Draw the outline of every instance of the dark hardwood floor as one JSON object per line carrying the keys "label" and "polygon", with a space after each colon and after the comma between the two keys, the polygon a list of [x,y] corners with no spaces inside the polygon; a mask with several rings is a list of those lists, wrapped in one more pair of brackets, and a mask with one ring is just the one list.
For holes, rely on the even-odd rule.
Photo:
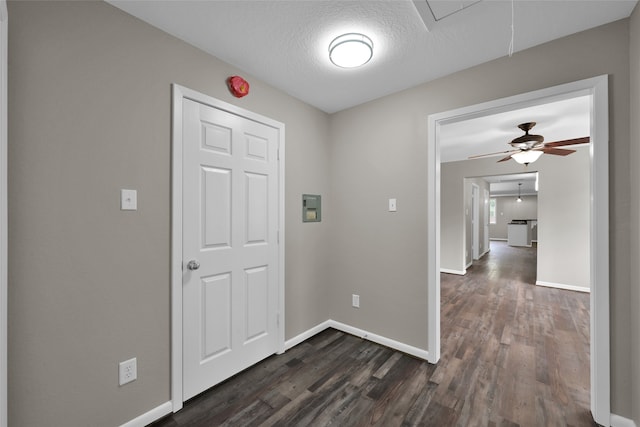
{"label": "dark hardwood floor", "polygon": [[536,249],[510,247],[501,242],[492,242],[491,251],[472,267],[465,277],[443,274],[441,287],[442,313],[442,358],[436,366],[396,351],[331,329],[325,331],[280,355],[272,357],[187,402],[184,409],[153,424],[157,427],[196,426],[411,426],[595,426],[589,411],[589,295],[535,286]]}

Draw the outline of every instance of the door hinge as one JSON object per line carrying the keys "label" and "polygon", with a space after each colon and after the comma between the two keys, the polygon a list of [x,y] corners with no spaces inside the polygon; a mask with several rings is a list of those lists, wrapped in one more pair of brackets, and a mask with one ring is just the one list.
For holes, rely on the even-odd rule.
{"label": "door hinge", "polygon": [[277,233],[277,244],[280,244],[280,230],[278,230]]}
{"label": "door hinge", "polygon": [[280,325],[280,312],[277,312],[276,317],[276,322],[278,329]]}
{"label": "door hinge", "polygon": [[278,147],[277,152],[277,160],[280,160],[280,150]]}

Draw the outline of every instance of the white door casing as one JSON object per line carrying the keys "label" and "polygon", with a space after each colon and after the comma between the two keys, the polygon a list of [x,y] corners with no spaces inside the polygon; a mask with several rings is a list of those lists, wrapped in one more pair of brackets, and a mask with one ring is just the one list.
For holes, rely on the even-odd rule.
{"label": "white door casing", "polygon": [[427,245],[428,289],[428,346],[429,362],[436,363],[440,357],[440,166],[439,127],[444,124],[558,100],[587,95],[591,96],[590,191],[590,282],[592,286],[590,296],[590,315],[591,409],[594,420],[600,425],[610,425],[610,335],[609,300],[609,178],[608,155],[609,136],[608,75],[591,78],[440,113],[429,115],[427,122],[428,133],[427,144],[428,155],[427,194],[428,207],[427,224],[429,237]]}
{"label": "white door casing", "polygon": [[489,251],[490,244],[489,233],[489,203],[490,193],[485,187],[483,201],[484,205],[484,241],[483,254]]}
{"label": "white door casing", "polygon": [[472,260],[478,260],[480,256],[480,252],[479,248],[480,244],[479,231],[479,189],[478,185],[472,183]]}
{"label": "white door casing", "polygon": [[[172,295],[172,398],[174,412],[182,408],[182,402],[284,348],[283,303],[284,299],[283,204],[283,159],[284,125],[174,84],[173,174]],[[197,261],[198,269],[188,269],[189,261]]]}
{"label": "white door casing", "polygon": [[8,234],[7,191],[8,170],[7,153],[8,95],[7,89],[8,57],[8,12],[5,0],[0,0],[0,427],[6,427],[8,422],[7,407],[7,351],[8,305],[7,301],[8,293],[7,285],[8,255]]}

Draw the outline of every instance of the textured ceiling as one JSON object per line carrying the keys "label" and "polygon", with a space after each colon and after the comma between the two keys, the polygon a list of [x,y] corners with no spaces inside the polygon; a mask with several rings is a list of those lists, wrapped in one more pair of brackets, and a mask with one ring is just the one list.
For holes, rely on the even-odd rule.
{"label": "textured ceiling", "polygon": [[[446,1],[402,0],[370,1],[290,0],[226,1],[149,0],[142,1],[111,0],[111,4],[225,61],[291,95],[329,113],[339,111],[493,59],[507,55],[511,38],[512,3],[508,1]],[[515,22],[514,51],[519,51],[564,36],[630,16],[637,0],[601,0],[537,1],[516,0],[513,5]],[[328,58],[328,45],[333,38],[345,32],[363,32],[373,39],[375,56],[366,66],[356,69],[341,69],[332,65]]]}

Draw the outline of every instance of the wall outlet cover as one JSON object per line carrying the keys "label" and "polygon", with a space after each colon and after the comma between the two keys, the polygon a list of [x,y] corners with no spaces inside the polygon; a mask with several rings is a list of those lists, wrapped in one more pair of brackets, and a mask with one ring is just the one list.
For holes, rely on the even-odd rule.
{"label": "wall outlet cover", "polygon": [[121,189],[121,210],[137,210],[137,190],[125,189]]}
{"label": "wall outlet cover", "polygon": [[128,360],[124,361],[119,364],[119,385],[123,385],[133,381],[137,379],[137,359],[133,358]]}

